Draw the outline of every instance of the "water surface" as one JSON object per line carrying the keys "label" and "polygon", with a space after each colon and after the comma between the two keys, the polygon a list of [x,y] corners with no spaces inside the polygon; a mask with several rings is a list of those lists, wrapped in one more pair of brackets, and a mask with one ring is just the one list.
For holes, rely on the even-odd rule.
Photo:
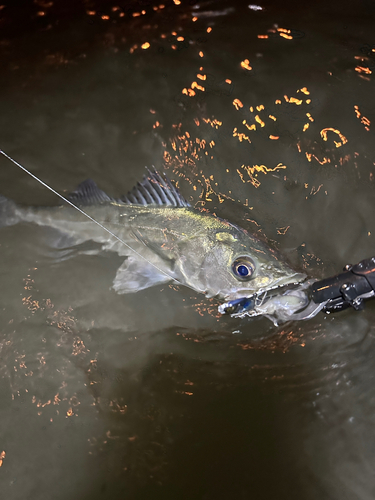
{"label": "water surface", "polygon": [[[374,499],[375,350],[374,335],[375,308],[370,302],[363,313],[349,312],[276,327],[267,320],[237,320],[217,316],[217,303],[182,287],[160,286],[131,295],[117,296],[110,286],[122,259],[113,253],[95,253],[95,244],[75,245],[52,229],[23,224],[0,229],[1,318],[0,479],[3,496],[12,499],[111,499],[115,498],[214,499]],[[2,76],[0,147],[60,192],[67,193],[88,177],[114,197],[128,191],[143,175],[145,165],[164,169],[191,202],[260,235],[266,235],[295,266],[318,278],[340,271],[343,265],[374,255],[374,143],[373,139],[375,46],[372,3],[315,2],[310,5],[297,2],[266,2],[250,9],[247,2],[116,2],[112,1],[5,2],[0,11]],[[23,204],[44,205],[58,203],[53,195],[9,162],[0,157],[0,193]]]}

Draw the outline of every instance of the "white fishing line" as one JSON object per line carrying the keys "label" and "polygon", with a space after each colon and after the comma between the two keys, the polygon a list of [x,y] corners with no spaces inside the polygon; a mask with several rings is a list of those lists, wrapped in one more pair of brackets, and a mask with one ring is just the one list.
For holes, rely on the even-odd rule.
{"label": "white fishing line", "polygon": [[2,150],[0,148],[0,153],[17,166],[41,184],[60,198],[67,203],[73,207],[112,236],[149,264],[153,266],[158,271],[179,284],[181,284],[178,280],[172,277],[167,273],[161,269],[138,252],[127,243],[119,237],[106,227],[99,222],[73,203],[55,190],[50,186],[35,175],[7,154]]}

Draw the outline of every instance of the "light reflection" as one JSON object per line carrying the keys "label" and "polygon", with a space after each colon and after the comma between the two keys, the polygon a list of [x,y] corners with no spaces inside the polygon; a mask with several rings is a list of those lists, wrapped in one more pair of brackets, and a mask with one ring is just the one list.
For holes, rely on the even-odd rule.
{"label": "light reflection", "polygon": [[369,68],[361,66],[357,66],[355,69],[355,71],[357,71],[359,73],[372,74],[372,72]]}
{"label": "light reflection", "polygon": [[193,81],[195,82],[192,82],[191,87],[192,89],[196,89],[202,91],[202,92],[205,91],[205,88],[197,83],[197,82]]}
{"label": "light reflection", "polygon": [[280,228],[277,228],[277,233],[281,235],[285,235],[288,230],[290,227],[290,225],[288,225],[288,226]]}
{"label": "light reflection", "polygon": [[237,172],[242,182],[249,182],[256,188],[260,187],[261,182],[257,178],[259,173],[266,174],[270,172],[274,172],[288,168],[284,164],[280,163],[273,168],[268,167],[265,165],[255,165],[251,166],[247,165],[242,165],[241,168],[247,173],[248,179],[244,178],[244,173],[237,169]]}
{"label": "light reflection", "polygon": [[[268,336],[259,340],[247,341],[241,342],[237,344],[240,349],[245,350],[261,350],[274,352],[275,351],[280,351],[284,353],[288,352],[290,348],[294,346],[305,347],[306,343],[304,338],[305,334],[305,330],[301,327],[295,327],[292,326],[283,328],[273,334],[275,335]],[[319,326],[314,331],[318,337],[320,333]],[[311,337],[311,331],[308,336],[314,341],[316,337]]]}
{"label": "light reflection", "polygon": [[233,137],[238,137],[238,139],[241,143],[244,140],[249,141],[247,142],[251,143],[251,141],[248,136],[247,136],[243,133],[239,133],[237,130],[237,128],[234,128],[233,133]]}
{"label": "light reflection", "polygon": [[292,40],[293,38],[294,37],[285,33],[281,32],[282,33],[279,33],[281,37],[286,38],[284,39]]}
{"label": "light reflection", "polygon": [[261,126],[262,127],[266,126],[265,125],[265,124],[260,118],[257,114],[255,117],[255,121],[257,121]]}
{"label": "light reflection", "polygon": [[331,162],[330,158],[324,157],[320,160],[315,154],[309,153],[306,150],[305,155],[306,157],[309,162],[311,162],[313,157],[320,165],[323,165]]}
{"label": "light reflection", "polygon": [[[230,100],[241,118],[227,127],[225,133],[229,135],[231,140],[238,141],[239,147],[248,147],[249,143],[255,145],[260,133],[262,140],[290,142],[291,134],[285,121],[290,113],[297,124],[295,131],[300,136],[298,141],[292,142],[302,156],[304,161],[313,162],[319,165],[332,166],[336,163],[341,165],[351,159],[347,154],[336,158],[332,157],[334,151],[348,142],[345,136],[339,131],[333,128],[316,129],[312,113],[307,111],[312,103],[316,104],[307,86],[295,90],[294,95],[280,94],[273,102],[259,103],[247,103],[240,94]],[[217,135],[211,136],[222,126],[223,121],[212,116],[208,117],[201,113],[191,117],[195,126],[201,130],[195,132],[181,131],[181,124],[175,124],[174,129],[175,135],[164,148],[163,157],[165,166],[172,168],[174,173],[186,179],[194,190],[205,189],[200,201],[202,209],[205,201],[213,200],[214,195],[221,203],[226,199],[232,199],[231,192],[223,193],[215,180],[205,177],[199,167],[199,161],[211,162],[217,149]],[[203,67],[201,61],[194,81],[185,83],[186,87],[182,88],[179,100],[184,107],[189,100],[203,99],[202,92],[210,92],[216,95],[230,95],[234,87],[232,79],[223,77],[219,81]],[[263,176],[288,167],[279,161],[276,167],[264,165],[260,160],[259,165],[231,165],[230,172],[237,174],[242,182],[250,182],[255,187],[259,187]],[[173,25],[159,36],[173,50],[180,50],[187,42],[187,38],[181,31],[181,26]],[[289,40],[301,36],[301,32],[275,25],[266,35],[258,35],[258,38],[283,38]],[[356,73],[367,77],[372,74],[364,59],[356,57]],[[354,109],[357,118],[369,132],[370,120],[360,112],[357,105]],[[130,50],[131,54],[137,49],[147,50],[153,44],[151,40],[140,44],[133,44]],[[239,62],[241,68],[246,71],[252,70],[251,61],[247,58]],[[163,125],[157,119],[151,126],[155,131]],[[324,190],[320,185],[312,189],[311,196]],[[204,128],[206,124],[215,130],[206,134]],[[336,140],[329,142],[330,132],[337,135]],[[196,49],[200,58],[206,56],[202,50]],[[185,165],[186,176],[181,175],[181,165]],[[328,144],[325,148],[320,147],[321,139]],[[207,33],[212,33],[212,26],[204,28]],[[192,22],[196,22],[199,16],[192,16]],[[152,7],[155,11],[165,6]],[[135,13],[139,17],[146,12]]]}
{"label": "light reflection", "polygon": [[341,142],[335,141],[334,142],[337,148],[342,146],[342,145],[347,143],[348,141],[347,139],[339,130],[332,128],[329,127],[321,130],[320,134],[324,141],[326,141],[328,140],[327,136],[327,132],[331,131],[332,132],[336,134],[340,137]]}
{"label": "light reflection", "polygon": [[241,61],[240,66],[244,69],[248,70],[252,70],[252,67],[250,65],[250,61],[248,59],[244,59],[246,60]]}
{"label": "light reflection", "polygon": [[371,121],[366,117],[360,113],[359,108],[356,104],[354,107],[354,108],[357,119],[360,119],[361,123],[365,126],[365,130],[368,131],[370,131],[370,127]]}
{"label": "light reflection", "polygon": [[238,99],[234,99],[233,102],[233,104],[238,111],[241,108],[243,108],[243,103]]}

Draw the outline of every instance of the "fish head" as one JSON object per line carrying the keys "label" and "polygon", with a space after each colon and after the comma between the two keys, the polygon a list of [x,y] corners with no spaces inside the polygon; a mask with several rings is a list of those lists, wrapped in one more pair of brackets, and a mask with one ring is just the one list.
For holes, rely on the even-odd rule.
{"label": "fish head", "polygon": [[216,297],[231,300],[242,297],[249,297],[288,285],[300,283],[305,279],[306,275],[295,271],[282,259],[278,253],[264,242],[246,231],[227,222],[227,229],[211,230],[203,236],[194,251],[195,255],[196,272],[185,273],[187,280],[194,280],[190,284],[193,288],[200,289],[209,297]]}

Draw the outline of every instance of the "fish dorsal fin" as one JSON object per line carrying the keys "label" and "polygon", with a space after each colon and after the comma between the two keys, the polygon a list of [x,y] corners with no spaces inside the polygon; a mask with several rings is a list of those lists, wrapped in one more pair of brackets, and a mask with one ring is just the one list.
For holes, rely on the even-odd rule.
{"label": "fish dorsal fin", "polygon": [[137,185],[125,196],[121,196],[121,201],[127,204],[134,205],[153,205],[175,207],[179,208],[186,207],[190,207],[189,202],[182,196],[177,188],[171,182],[165,174],[161,175],[157,170],[151,171],[149,169],[147,177],[146,174],[142,181],[137,183]]}
{"label": "fish dorsal fin", "polygon": [[115,199],[108,196],[104,191],[100,190],[94,181],[90,179],[87,179],[78,186],[76,190],[68,195],[68,200],[77,205],[82,206],[94,205],[116,201]]}

